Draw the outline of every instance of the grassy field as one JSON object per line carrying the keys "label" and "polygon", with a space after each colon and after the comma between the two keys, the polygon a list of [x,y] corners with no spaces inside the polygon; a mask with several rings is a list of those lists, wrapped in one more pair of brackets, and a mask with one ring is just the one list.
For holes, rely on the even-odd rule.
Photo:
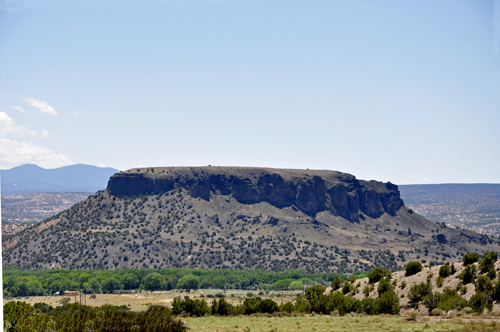
{"label": "grassy field", "polygon": [[429,319],[420,323],[410,321],[398,316],[333,317],[329,316],[278,317],[240,316],[236,317],[218,317],[182,318],[192,332],[273,332],[314,331],[318,332],[343,331],[371,331],[396,332],[423,331],[427,332],[436,331],[456,332],[489,331],[500,331],[500,323],[493,321],[487,321],[479,320],[469,321],[442,319]]}
{"label": "grassy field", "polygon": [[[125,305],[130,309],[136,311],[146,310],[150,304],[165,305],[170,307],[173,298],[179,296],[182,298],[188,296],[192,299],[204,298],[210,306],[212,299],[207,297],[209,295],[214,295],[218,293],[224,293],[224,291],[219,289],[204,289],[197,292],[193,291],[189,293],[177,291],[151,292],[143,292],[136,295],[130,294],[117,295],[113,294],[96,294],[96,299],[90,299],[90,295],[82,295],[81,303],[93,306],[101,306],[105,304],[117,305],[118,306]],[[233,305],[241,304],[247,296],[248,292],[256,296],[272,299],[279,304],[289,302],[295,300],[300,291],[270,292],[269,294],[259,295],[259,292],[252,292],[240,290],[228,290],[225,294],[226,300]],[[70,298],[70,303],[75,303],[75,297],[62,296],[37,296],[35,297],[28,297],[8,299],[4,299],[4,305],[11,301],[23,301],[32,305],[36,303],[43,302],[53,306],[59,305],[62,298],[66,297]],[[76,302],[80,302],[80,297],[76,296]]]}

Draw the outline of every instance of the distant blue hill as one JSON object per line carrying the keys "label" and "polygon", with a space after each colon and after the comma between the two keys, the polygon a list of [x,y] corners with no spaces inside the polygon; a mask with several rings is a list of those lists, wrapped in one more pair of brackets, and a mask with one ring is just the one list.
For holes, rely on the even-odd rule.
{"label": "distant blue hill", "polygon": [[120,170],[112,168],[105,168],[88,165],[80,164],[51,169],[45,169],[33,164],[26,164],[7,170],[1,170],[1,176],[2,194],[11,194],[35,192],[95,192],[106,188],[109,178]]}

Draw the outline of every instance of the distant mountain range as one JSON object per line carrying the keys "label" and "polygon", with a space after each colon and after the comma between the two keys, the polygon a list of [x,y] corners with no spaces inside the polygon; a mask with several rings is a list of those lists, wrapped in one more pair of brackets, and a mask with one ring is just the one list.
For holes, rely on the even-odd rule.
{"label": "distant mountain range", "polygon": [[88,165],[80,164],[51,169],[45,169],[33,164],[26,164],[7,170],[1,170],[1,176],[2,194],[10,194],[38,192],[95,192],[106,188],[109,178],[120,170],[112,168],[105,168]]}

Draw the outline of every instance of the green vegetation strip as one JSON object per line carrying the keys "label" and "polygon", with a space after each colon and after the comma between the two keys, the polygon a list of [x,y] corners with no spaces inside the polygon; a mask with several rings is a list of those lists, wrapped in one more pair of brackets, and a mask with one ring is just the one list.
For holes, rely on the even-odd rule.
{"label": "green vegetation strip", "polygon": [[[6,266],[3,270],[3,278],[4,296],[11,297],[48,295],[70,290],[79,291],[88,294],[111,293],[115,290],[142,290],[153,291],[177,289],[194,289],[223,288],[252,290],[261,289],[301,289],[305,286],[312,286],[318,284],[329,284],[335,277],[340,276],[343,280],[348,279],[345,275],[334,273],[308,273],[303,270],[288,270],[276,273],[264,270],[231,270],[179,269],[173,268],[157,270],[151,269],[119,269],[112,271],[84,270],[45,270],[31,271],[21,270],[12,266]],[[355,278],[361,278],[367,275],[359,272]]]}

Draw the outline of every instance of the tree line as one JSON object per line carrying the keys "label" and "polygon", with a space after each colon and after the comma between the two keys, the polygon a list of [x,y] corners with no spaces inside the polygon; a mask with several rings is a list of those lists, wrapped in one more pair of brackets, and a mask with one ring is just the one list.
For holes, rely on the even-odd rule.
{"label": "tree line", "polygon": [[[85,270],[45,270],[31,271],[21,270],[13,266],[6,266],[4,270],[3,278],[4,296],[9,297],[50,295],[60,292],[76,290],[88,294],[111,293],[115,290],[140,290],[153,291],[179,289],[188,290],[214,288],[243,289],[247,290],[266,289],[300,289],[316,285],[326,285],[336,277],[347,279],[346,275],[335,273],[309,273],[303,270],[288,270],[281,272],[273,272],[265,270],[229,270],[179,269],[173,268],[156,270],[152,269],[119,269],[111,271]],[[367,275],[362,273],[356,273],[357,279]]]}

